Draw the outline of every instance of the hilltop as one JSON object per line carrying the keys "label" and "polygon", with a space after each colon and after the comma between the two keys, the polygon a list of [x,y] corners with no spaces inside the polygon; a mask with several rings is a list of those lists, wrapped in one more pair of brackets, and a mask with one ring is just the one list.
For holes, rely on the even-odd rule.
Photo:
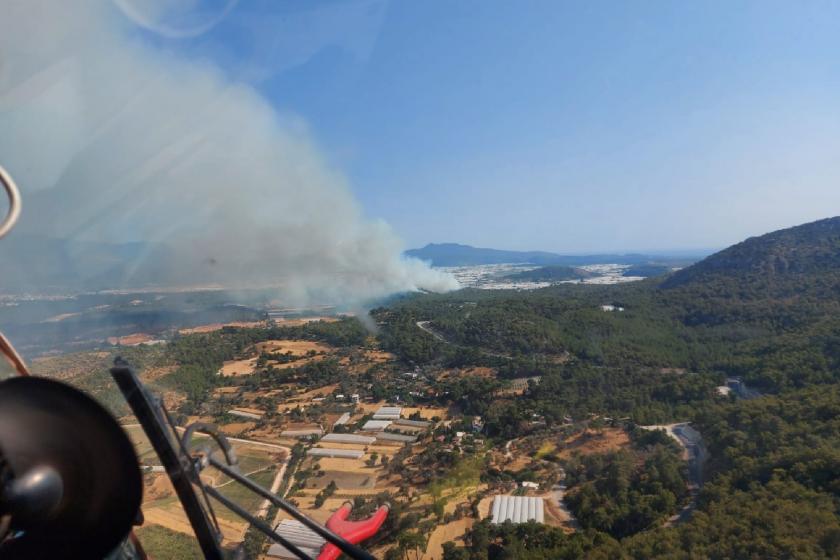
{"label": "hilltop", "polygon": [[840,217],[834,217],[750,238],[732,246],[672,275],[660,286],[665,289],[680,288],[710,290],[721,295],[750,299],[769,296],[786,297],[812,292],[811,295],[836,295],[840,284]]}

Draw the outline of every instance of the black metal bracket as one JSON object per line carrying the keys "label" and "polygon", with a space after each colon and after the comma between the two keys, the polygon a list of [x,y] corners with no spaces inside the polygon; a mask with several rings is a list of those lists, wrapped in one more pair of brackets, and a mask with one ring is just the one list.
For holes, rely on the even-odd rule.
{"label": "black metal bracket", "polygon": [[224,554],[220,544],[222,537],[217,525],[211,522],[212,513],[208,512],[209,504],[200,500],[195,487],[202,485],[189,456],[184,452],[176,433],[166,427],[168,423],[158,399],[148,392],[131,368],[123,361],[118,359],[110,373],[123,394],[161,461],[189,520],[206,560],[224,560]]}
{"label": "black metal bracket", "polygon": [[[221,547],[222,536],[208,497],[212,497],[272,539],[303,560],[312,560],[305,553],[271,528],[269,524],[240,507],[215,489],[204,485],[199,475],[200,470],[210,465],[284,511],[309,529],[337,547],[353,560],[377,560],[370,553],[346,540],[303,514],[290,503],[255,483],[238,472],[236,456],[227,438],[213,425],[199,422],[188,426],[180,437],[162,402],[148,391],[125,361],[118,358],[111,370],[112,375],[150,441],[174,487],[197,537],[205,558],[209,560],[223,560],[224,553]],[[224,454],[226,464],[214,459],[210,450],[205,450],[202,457],[195,458],[188,449],[194,433],[203,433],[215,440]]]}

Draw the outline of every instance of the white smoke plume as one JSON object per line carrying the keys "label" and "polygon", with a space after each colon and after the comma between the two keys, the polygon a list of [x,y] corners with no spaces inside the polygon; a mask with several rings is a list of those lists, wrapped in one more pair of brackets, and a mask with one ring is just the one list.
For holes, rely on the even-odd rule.
{"label": "white smoke plume", "polygon": [[[250,85],[233,82],[210,62],[190,60],[155,47],[132,32],[133,22],[111,2],[92,0],[3,0],[0,21],[0,162],[16,177],[25,198],[21,229],[0,244],[13,244],[32,234],[74,241],[78,251],[98,243],[144,242],[127,266],[121,267],[119,281],[127,287],[145,283],[216,284],[232,287],[278,285],[281,296],[291,301],[336,300],[359,302],[396,292],[416,290],[444,291],[458,287],[455,279],[401,255],[401,242],[385,223],[365,219],[342,176],[323,161],[301,119],[280,113]],[[35,262],[17,262],[18,267],[34,266]]]}

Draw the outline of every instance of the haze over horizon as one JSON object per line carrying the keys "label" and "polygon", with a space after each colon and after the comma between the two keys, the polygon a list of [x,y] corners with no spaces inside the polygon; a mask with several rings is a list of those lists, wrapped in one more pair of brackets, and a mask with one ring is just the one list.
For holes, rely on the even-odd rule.
{"label": "haze over horizon", "polygon": [[237,3],[215,27],[197,37],[170,39],[147,33],[144,38],[166,48],[213,60],[232,76],[255,85],[278,109],[302,116],[329,161],[346,176],[366,215],[386,220],[411,248],[431,242],[457,242],[475,246],[568,253],[722,248],[752,236],[840,214],[840,161],[835,157],[840,147],[840,74],[836,57],[840,40],[835,28],[840,6],[831,3],[709,2],[700,5],[531,2],[526,5],[495,2],[389,2],[382,0],[314,3],[306,6],[264,1]]}
{"label": "haze over horizon", "polygon": [[[355,291],[376,293],[452,284],[415,263],[400,263],[400,251],[442,241],[509,250],[537,250],[566,254],[709,252],[767,232],[840,214],[840,98],[840,75],[835,57],[840,41],[832,23],[840,13],[840,5],[792,5],[780,2],[706,3],[694,6],[631,2],[620,5],[531,2],[526,7],[499,2],[391,2],[387,0],[324,1],[301,4],[263,0],[88,0],[66,17],[43,20],[11,9],[0,81],[1,122],[16,134],[5,136],[3,161],[22,184],[27,205],[19,234],[33,231],[81,239],[167,241],[181,247],[163,266],[172,267],[190,257],[189,273],[223,262],[221,277],[272,276],[278,269],[303,271],[298,285],[333,287],[335,275],[349,272]],[[69,185],[81,198],[53,198]],[[221,223],[239,225],[233,237]],[[53,10],[61,3],[40,2]]]}

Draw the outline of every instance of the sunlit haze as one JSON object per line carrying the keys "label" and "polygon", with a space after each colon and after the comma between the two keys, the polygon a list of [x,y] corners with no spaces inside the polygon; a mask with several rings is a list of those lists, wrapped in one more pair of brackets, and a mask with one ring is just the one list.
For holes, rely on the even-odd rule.
{"label": "sunlit haze", "polygon": [[367,215],[387,220],[409,246],[449,241],[512,249],[539,249],[559,252],[719,248],[753,235],[840,213],[840,145],[840,70],[838,66],[840,6],[834,3],[746,2],[667,3],[663,2],[389,2],[365,0],[298,4],[270,1],[241,2],[212,30],[193,39],[164,40],[149,33],[143,38],[195,58],[208,57],[237,79],[254,84],[278,110],[301,115],[329,161],[347,176]]}

